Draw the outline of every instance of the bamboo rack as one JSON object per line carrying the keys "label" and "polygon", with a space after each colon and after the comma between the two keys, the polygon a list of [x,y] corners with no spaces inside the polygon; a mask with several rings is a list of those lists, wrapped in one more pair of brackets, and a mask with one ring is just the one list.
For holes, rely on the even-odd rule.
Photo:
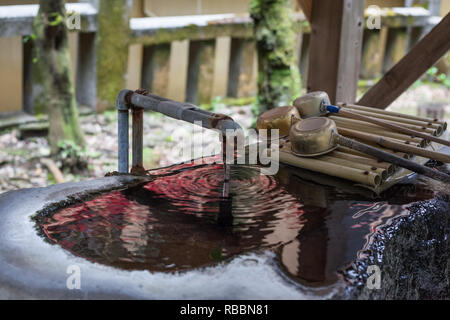
{"label": "bamboo rack", "polygon": [[[329,154],[313,158],[302,158],[292,154],[289,141],[284,141],[280,146],[280,162],[309,170],[323,173],[331,176],[348,180],[376,191],[383,190],[400,180],[412,172],[396,166],[390,163],[379,160],[373,157],[345,147],[340,146]],[[333,114],[328,117],[335,121],[340,134],[367,144],[400,157],[423,163],[426,161],[425,155],[433,153],[428,147],[431,143],[424,139],[396,132],[365,121],[352,119],[337,114]],[[372,117],[386,120],[394,124],[436,136],[443,135],[447,126],[445,122],[432,119],[410,116],[361,106],[340,104],[341,106],[349,108],[356,112]],[[381,146],[376,142],[381,138],[387,142],[385,147]],[[412,156],[412,150],[418,155],[418,159]],[[442,161],[449,157],[442,155]]]}

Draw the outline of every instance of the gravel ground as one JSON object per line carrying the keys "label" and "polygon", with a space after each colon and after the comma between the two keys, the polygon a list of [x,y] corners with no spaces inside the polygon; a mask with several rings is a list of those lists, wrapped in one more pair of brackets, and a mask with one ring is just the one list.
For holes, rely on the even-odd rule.
{"label": "gravel ground", "polygon": [[[46,138],[28,138],[21,141],[18,128],[0,134],[0,193],[23,188],[47,186],[56,182],[40,159],[49,157],[50,153]],[[108,172],[116,170],[117,166],[117,120],[115,111],[108,111],[101,114],[94,114],[81,117],[82,127],[84,131],[87,145],[84,153],[87,163],[87,169],[75,171],[63,168],[63,160],[54,159],[58,167],[62,168],[65,181],[79,181],[103,176]],[[184,122],[171,119],[158,114],[147,113],[144,118],[144,165],[146,169],[162,167],[190,159],[196,155],[183,154],[182,146],[193,137],[194,126]],[[393,103],[389,109],[411,114],[427,115],[431,117],[441,116],[448,121],[450,117],[450,92],[445,86],[431,85],[422,85],[409,90]],[[218,103],[214,103],[214,111],[226,114],[232,117],[244,128],[249,128],[253,120],[251,112],[251,106],[228,106]],[[203,141],[194,141],[208,150],[220,150],[218,134],[208,130],[203,130]]]}

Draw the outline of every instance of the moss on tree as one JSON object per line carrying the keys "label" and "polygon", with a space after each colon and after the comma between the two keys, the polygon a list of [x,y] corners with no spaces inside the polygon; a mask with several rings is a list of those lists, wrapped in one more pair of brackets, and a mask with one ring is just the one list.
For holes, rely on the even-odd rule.
{"label": "moss on tree", "polygon": [[58,151],[58,143],[64,140],[71,141],[79,145],[84,145],[84,140],[79,121],[72,75],[68,35],[66,23],[65,0],[41,0],[39,12],[33,23],[33,27],[35,35],[34,52],[33,81],[40,90],[34,98],[34,104],[37,110],[44,111],[49,114],[49,141],[53,152]]}
{"label": "moss on tree", "polygon": [[130,12],[129,1],[125,0],[100,0],[98,19],[99,30],[98,33],[97,82],[98,88],[99,110],[114,107],[117,95],[126,85],[126,77],[128,62],[128,48],[130,41],[129,16]]}
{"label": "moss on tree", "polygon": [[300,88],[300,77],[298,68],[295,62],[295,33],[290,0],[251,0],[250,5],[250,14],[254,21],[254,31],[257,44],[259,72],[258,77],[258,92],[257,103],[259,112],[263,112],[271,108],[291,104],[293,96],[299,92]]}

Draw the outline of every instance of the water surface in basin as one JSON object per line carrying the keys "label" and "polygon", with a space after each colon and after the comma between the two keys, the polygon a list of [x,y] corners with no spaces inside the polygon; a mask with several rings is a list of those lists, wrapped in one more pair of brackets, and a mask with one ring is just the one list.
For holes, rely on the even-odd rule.
{"label": "water surface in basin", "polygon": [[311,174],[305,171],[283,166],[276,176],[261,175],[258,168],[243,166],[231,166],[230,201],[221,197],[223,182],[223,166],[183,164],[152,172],[152,181],[136,186],[103,194],[88,201],[65,208],[49,216],[40,219],[40,228],[48,239],[75,254],[95,262],[127,270],[148,270],[154,272],[182,271],[214,264],[245,252],[266,249],[275,251],[280,272],[300,283],[310,286],[322,286],[335,282],[338,278],[338,271],[355,259],[368,243],[372,234],[392,217],[407,213],[407,203],[432,198],[435,193],[423,182],[398,186],[382,197],[374,200],[367,193],[338,182],[339,187],[330,187],[311,182]]}

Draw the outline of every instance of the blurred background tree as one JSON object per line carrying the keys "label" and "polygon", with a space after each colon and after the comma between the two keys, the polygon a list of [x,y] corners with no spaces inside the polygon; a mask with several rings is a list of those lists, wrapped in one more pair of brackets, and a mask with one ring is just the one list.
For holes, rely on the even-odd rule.
{"label": "blurred background tree", "polygon": [[38,88],[36,95],[33,97],[35,108],[48,113],[49,123],[49,142],[51,146],[52,153],[58,153],[60,141],[70,141],[80,146],[84,146],[84,139],[79,120],[72,75],[66,18],[65,0],[40,0],[39,12],[33,23],[34,37],[34,55],[33,78],[34,85]]}
{"label": "blurred background tree", "polygon": [[257,104],[258,108],[257,112],[260,113],[272,108],[280,106],[290,105],[292,101],[293,95],[298,94],[301,86],[299,73],[295,58],[295,39],[294,22],[292,16],[292,5],[291,0],[251,0],[249,8],[250,14],[254,21],[254,30],[258,53],[258,87]]}

